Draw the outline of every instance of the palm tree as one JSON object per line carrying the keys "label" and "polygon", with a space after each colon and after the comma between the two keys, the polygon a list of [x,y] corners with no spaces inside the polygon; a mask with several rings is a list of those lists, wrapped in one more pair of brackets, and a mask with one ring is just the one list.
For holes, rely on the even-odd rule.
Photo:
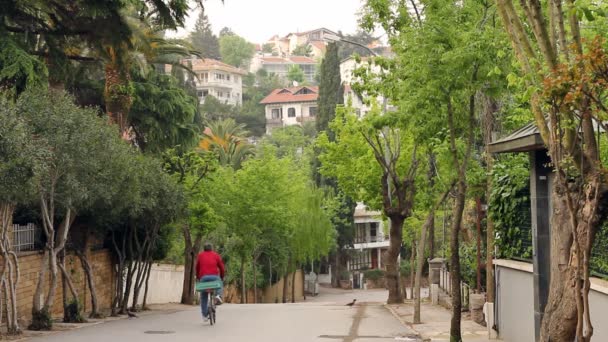
{"label": "palm tree", "polygon": [[229,165],[236,169],[240,168],[243,161],[253,154],[253,145],[249,144],[245,138],[247,132],[242,124],[238,124],[232,119],[227,119],[210,122],[203,132],[203,136],[199,143],[200,150],[216,153],[219,161],[221,165]]}
{"label": "palm tree", "polygon": [[180,63],[180,58],[195,55],[200,55],[200,53],[191,49],[188,43],[182,40],[172,39],[164,39],[161,35],[166,26],[156,26],[149,23],[148,19],[135,15],[134,11],[125,12],[125,19],[131,31],[129,40],[107,43],[101,42],[98,50],[104,63],[105,80],[104,95],[106,111],[112,122],[118,125],[121,136],[126,139],[129,133],[128,116],[133,100],[133,86],[131,80],[131,73],[135,70],[145,74],[152,64],[161,65],[169,64],[190,71],[188,67]]}

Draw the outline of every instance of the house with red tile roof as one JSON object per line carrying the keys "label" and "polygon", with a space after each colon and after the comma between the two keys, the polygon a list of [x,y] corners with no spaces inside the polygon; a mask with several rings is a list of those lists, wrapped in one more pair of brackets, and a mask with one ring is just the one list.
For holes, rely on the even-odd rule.
{"label": "house with red tile roof", "polygon": [[274,128],[295,125],[301,125],[306,122],[310,122],[315,121],[317,112],[318,86],[300,86],[298,87],[280,88],[274,90],[259,103],[265,105],[266,131],[269,134]]}

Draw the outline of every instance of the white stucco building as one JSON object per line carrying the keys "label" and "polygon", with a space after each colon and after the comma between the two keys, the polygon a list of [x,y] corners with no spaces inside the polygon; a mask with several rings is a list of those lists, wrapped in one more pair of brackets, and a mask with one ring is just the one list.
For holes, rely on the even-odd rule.
{"label": "white stucco building", "polygon": [[[345,86],[344,93],[344,102],[346,105],[350,99],[351,105],[355,110],[358,117],[364,117],[371,109],[371,104],[366,104],[364,100],[365,94],[357,94],[353,89],[351,85],[360,80],[353,74],[356,69],[369,66],[370,60],[368,57],[360,57],[359,61],[354,57],[350,57],[341,61],[340,66],[340,72],[341,80]],[[380,74],[381,70],[379,66],[373,65],[371,69],[374,74]],[[376,100],[379,106],[383,107],[384,97],[378,96]],[[392,110],[395,108],[387,102],[387,110]]]}
{"label": "white stucco building", "polygon": [[303,72],[305,81],[310,84],[315,82],[314,78],[318,61],[312,58],[303,56],[277,57],[279,56],[262,56],[258,55],[253,58],[250,65],[250,72],[255,73],[262,68],[268,73],[273,73],[285,79],[287,79],[289,68],[294,65],[299,66]]}
{"label": "white stucco building", "polygon": [[189,65],[197,77],[193,80],[197,89],[197,93],[200,103],[204,103],[205,98],[210,95],[225,103],[233,105],[242,105],[242,77],[246,75],[246,71],[232,66],[217,60],[207,58],[205,59],[188,59],[183,62]]}
{"label": "white stucco building", "polygon": [[306,122],[314,121],[316,119],[317,111],[318,87],[308,86],[302,86],[298,87],[282,88],[273,90],[268,96],[263,99],[260,103],[265,105],[266,128],[266,132],[270,133],[272,129],[280,127],[295,125],[301,125]]}
{"label": "white stucco building", "polygon": [[335,36],[339,35],[335,32],[325,28],[319,28],[313,30],[302,32],[296,32],[290,33],[283,37],[275,35],[268,40],[265,44],[269,44],[273,46],[273,53],[278,56],[284,57],[291,56],[294,50],[299,46],[310,46],[311,50],[311,57],[318,60],[324,56],[326,49],[326,40],[325,36],[329,35]]}
{"label": "white stucco building", "polygon": [[390,244],[389,235],[384,233],[384,226],[380,211],[371,211],[362,203],[358,203],[355,209],[354,215],[355,229],[353,248],[359,252],[352,260],[348,261],[348,267],[349,271],[354,271],[368,269],[384,268],[384,264],[382,261],[382,253],[386,251]]}

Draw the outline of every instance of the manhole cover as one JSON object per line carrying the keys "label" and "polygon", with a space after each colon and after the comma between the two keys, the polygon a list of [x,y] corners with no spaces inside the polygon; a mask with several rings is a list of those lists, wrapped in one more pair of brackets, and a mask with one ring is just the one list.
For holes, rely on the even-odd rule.
{"label": "manhole cover", "polygon": [[148,334],[172,334],[176,332],[172,331],[158,330],[160,331],[146,331],[143,333]]}

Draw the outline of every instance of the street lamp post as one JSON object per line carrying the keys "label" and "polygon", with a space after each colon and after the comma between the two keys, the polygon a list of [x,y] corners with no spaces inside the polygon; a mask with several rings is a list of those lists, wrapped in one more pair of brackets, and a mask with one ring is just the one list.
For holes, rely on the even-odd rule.
{"label": "street lamp post", "polygon": [[348,40],[344,38],[337,35],[330,34],[326,34],[323,36],[325,41],[330,42],[343,42],[348,44],[355,45],[367,50],[369,53],[378,58],[379,54],[374,51],[370,48],[369,47],[357,42],[350,40]]}

